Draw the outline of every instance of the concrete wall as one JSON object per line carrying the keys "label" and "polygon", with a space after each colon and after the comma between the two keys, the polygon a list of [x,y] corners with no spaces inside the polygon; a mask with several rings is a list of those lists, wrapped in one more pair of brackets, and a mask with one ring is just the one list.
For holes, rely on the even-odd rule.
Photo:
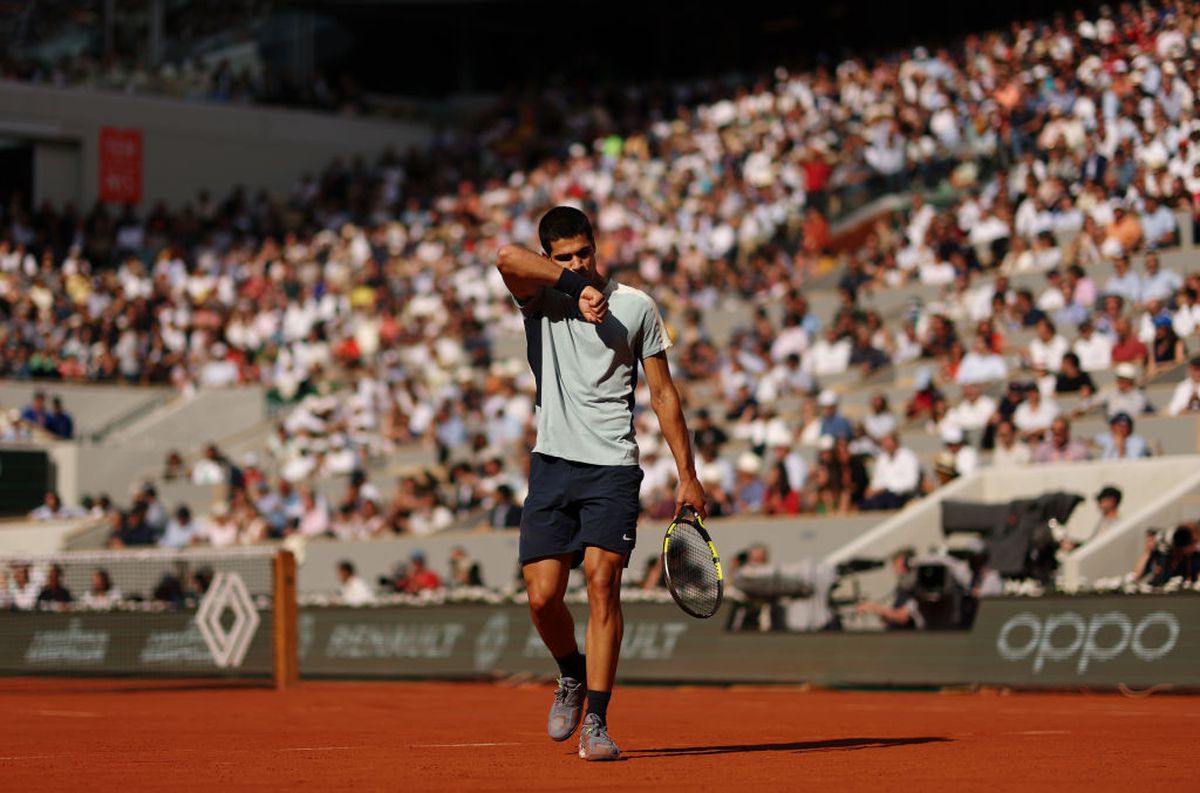
{"label": "concrete wall", "polygon": [[[445,532],[425,538],[399,538],[360,542],[315,541],[305,545],[298,577],[298,589],[303,594],[332,593],[338,590],[334,567],[340,559],[351,559],[365,580],[374,585],[378,576],[389,572],[417,548],[425,552],[429,565],[440,575],[447,575],[449,550],[456,545],[463,545],[480,565],[485,584],[491,587],[502,587],[516,580],[519,532],[513,530],[488,532]],[[861,515],[842,518],[794,518],[714,519],[706,524],[725,562],[753,543],[765,543],[773,560],[783,562],[824,556],[877,523],[879,516]],[[631,579],[640,578],[647,562],[661,552],[661,539],[667,525],[642,524],[627,575]],[[582,583],[577,572],[573,584]]]}
{"label": "concrete wall", "polygon": [[9,380],[0,382],[0,407],[21,409],[31,403],[33,393],[37,390],[45,391],[48,396],[58,395],[63,399],[64,408],[74,419],[77,438],[84,439],[106,431],[117,424],[148,412],[167,401],[175,393],[171,388],[89,384],[49,383]]}
{"label": "concrete wall", "polygon": [[288,190],[302,172],[319,170],[335,157],[375,156],[390,145],[400,151],[427,142],[432,131],[424,125],[349,118],[299,111],[238,107],[71,89],[60,89],[0,82],[0,134],[35,141],[35,201],[72,199],[86,207],[97,199],[99,128],[106,126],[141,129],[143,136],[143,201],[165,200],[174,205],[193,198],[203,188],[220,197],[240,182],[252,189]]}

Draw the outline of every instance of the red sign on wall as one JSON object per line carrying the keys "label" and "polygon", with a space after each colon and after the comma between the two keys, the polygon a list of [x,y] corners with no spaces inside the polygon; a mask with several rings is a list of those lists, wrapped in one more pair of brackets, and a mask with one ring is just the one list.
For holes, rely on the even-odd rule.
{"label": "red sign on wall", "polygon": [[102,127],[100,131],[99,148],[99,197],[101,201],[128,204],[140,203],[142,196],[143,140],[141,130]]}

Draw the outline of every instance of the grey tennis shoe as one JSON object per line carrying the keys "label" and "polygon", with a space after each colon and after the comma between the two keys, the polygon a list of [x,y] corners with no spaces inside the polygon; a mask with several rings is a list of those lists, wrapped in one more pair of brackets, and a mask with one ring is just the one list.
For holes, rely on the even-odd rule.
{"label": "grey tennis shoe", "polygon": [[571,677],[560,677],[548,718],[548,734],[551,739],[558,742],[564,741],[571,737],[581,720],[586,690],[585,684]]}
{"label": "grey tennis shoe", "polygon": [[583,728],[580,735],[579,756],[587,761],[608,761],[620,759],[620,750],[608,734],[606,726],[596,714],[589,713],[583,723]]}

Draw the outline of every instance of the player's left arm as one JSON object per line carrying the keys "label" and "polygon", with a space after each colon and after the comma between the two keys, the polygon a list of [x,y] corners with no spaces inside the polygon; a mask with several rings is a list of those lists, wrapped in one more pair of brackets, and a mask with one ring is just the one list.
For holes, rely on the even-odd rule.
{"label": "player's left arm", "polygon": [[663,436],[672,452],[677,468],[679,484],[677,492],[676,513],[685,505],[691,506],[703,518],[707,517],[705,491],[696,474],[690,440],[677,389],[672,379],[665,351],[660,351],[643,359],[643,366],[651,397],[651,405],[658,419]]}

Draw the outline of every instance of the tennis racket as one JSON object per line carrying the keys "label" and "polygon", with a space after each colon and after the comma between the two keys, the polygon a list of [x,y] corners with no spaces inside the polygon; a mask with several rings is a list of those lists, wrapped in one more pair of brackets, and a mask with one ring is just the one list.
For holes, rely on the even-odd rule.
{"label": "tennis racket", "polygon": [[717,612],[723,599],[723,572],[717,549],[703,525],[699,514],[689,506],[685,506],[668,527],[664,539],[662,555],[662,569],[668,589],[676,602],[683,611],[696,618],[709,618]]}

